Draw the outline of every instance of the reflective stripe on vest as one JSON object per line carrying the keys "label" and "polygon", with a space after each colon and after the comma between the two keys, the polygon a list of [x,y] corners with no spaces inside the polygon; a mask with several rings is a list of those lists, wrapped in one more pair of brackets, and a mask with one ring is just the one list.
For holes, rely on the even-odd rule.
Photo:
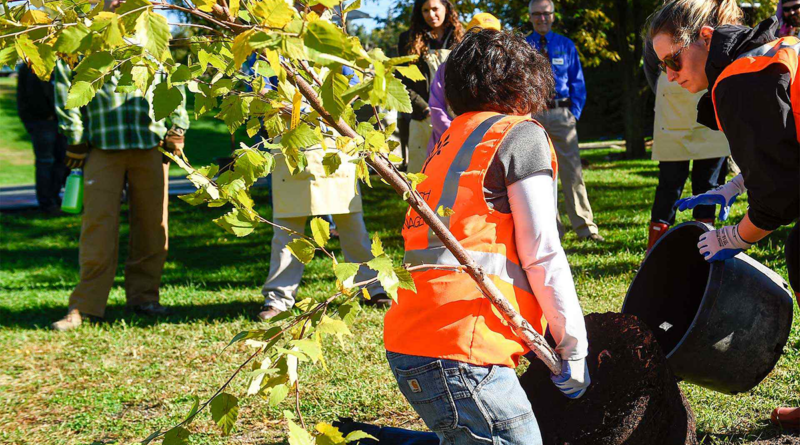
{"label": "reflective stripe on vest", "polygon": [[[474,152],[477,146],[482,140],[491,127],[505,116],[498,114],[487,119],[478,126],[468,137],[456,156],[448,170],[444,183],[441,196],[438,202],[431,206],[432,209],[436,210],[441,206],[448,208],[452,208],[456,200],[460,178],[462,173],[469,167]],[[443,246],[442,242],[435,234],[432,229],[428,228],[428,246],[431,247]],[[437,213],[437,217],[446,227],[450,228],[450,216],[439,216]],[[427,162],[423,169],[423,174],[427,166]]]}
{"label": "reflective stripe on vest", "polygon": [[712,89],[712,102],[714,106],[716,120],[719,130],[725,132],[717,110],[716,88],[723,80],[735,75],[759,72],[774,64],[780,64],[786,67],[790,74],[790,97],[796,128],[796,138],[800,142],[800,82],[795,81],[798,74],[798,60],[800,53],[800,40],[796,37],[783,37],[742,54],[727,67],[721,73]]}
{"label": "reflective stripe on vest", "polygon": [[[470,249],[469,254],[483,269],[485,273],[496,276],[502,280],[526,292],[533,294],[524,269],[519,265],[508,259],[505,255],[498,253],[471,251]],[[429,264],[453,266],[460,266],[460,263],[446,247],[442,246],[433,248],[407,251],[405,255],[405,262],[413,266],[424,264]]]}

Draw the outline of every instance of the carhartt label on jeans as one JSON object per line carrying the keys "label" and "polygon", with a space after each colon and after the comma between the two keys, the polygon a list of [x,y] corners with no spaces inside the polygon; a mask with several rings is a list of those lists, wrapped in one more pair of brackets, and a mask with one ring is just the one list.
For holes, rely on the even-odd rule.
{"label": "carhartt label on jeans", "polygon": [[421,392],[422,390],[418,380],[414,379],[412,379],[408,381],[409,386],[412,392],[417,393]]}

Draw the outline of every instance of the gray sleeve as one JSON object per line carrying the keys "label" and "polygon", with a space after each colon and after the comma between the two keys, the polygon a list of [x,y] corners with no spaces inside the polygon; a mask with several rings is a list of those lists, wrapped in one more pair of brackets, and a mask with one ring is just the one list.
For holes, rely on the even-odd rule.
{"label": "gray sleeve", "polygon": [[505,176],[505,187],[539,172],[548,171],[552,173],[550,148],[545,130],[534,122],[522,122],[513,128],[505,138],[500,147],[493,163],[500,162]]}

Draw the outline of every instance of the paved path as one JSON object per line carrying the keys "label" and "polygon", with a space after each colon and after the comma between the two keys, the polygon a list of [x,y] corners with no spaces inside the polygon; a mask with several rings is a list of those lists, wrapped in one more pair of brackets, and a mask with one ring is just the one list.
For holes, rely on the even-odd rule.
{"label": "paved path", "polygon": [[[19,186],[0,187],[0,212],[29,209],[38,207],[38,203],[35,194],[35,185],[23,185]],[[192,193],[197,189],[194,186],[189,180],[182,176],[169,177],[169,194],[170,196]],[[266,181],[264,177],[253,185],[256,187],[266,186]]]}

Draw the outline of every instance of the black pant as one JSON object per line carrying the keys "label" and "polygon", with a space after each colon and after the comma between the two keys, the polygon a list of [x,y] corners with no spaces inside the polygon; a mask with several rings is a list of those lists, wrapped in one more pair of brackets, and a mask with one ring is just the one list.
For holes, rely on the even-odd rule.
{"label": "black pant", "polygon": [[69,171],[64,162],[67,145],[66,137],[58,132],[57,120],[24,121],[24,125],[31,138],[35,157],[35,167],[36,195],[40,208],[47,209],[60,206],[59,192],[64,184]]}
{"label": "black pant", "polygon": [[[690,162],[694,163],[691,170],[692,182],[692,193],[695,195],[703,193],[720,185],[719,182],[724,180],[727,170],[725,157],[690,161],[659,161],[659,180],[651,213],[651,221],[671,225],[675,222],[676,211],[673,204],[680,198],[686,181],[689,175]],[[694,220],[707,219],[714,219],[716,206],[698,206],[693,209],[693,216]]]}

